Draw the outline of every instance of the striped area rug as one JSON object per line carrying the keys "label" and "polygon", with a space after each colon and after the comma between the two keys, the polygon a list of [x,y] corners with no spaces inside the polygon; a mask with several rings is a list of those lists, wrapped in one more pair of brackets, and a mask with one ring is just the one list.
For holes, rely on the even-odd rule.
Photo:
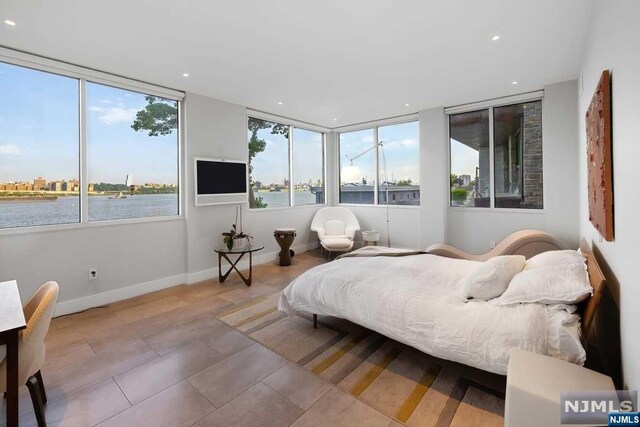
{"label": "striped area rug", "polygon": [[258,298],[216,316],[222,321],[259,342],[284,357],[332,383],[400,422],[410,426],[502,426],[504,406],[504,378],[457,364],[434,358],[419,351],[362,327],[341,319],[319,316],[318,329],[314,329],[310,316],[289,316],[277,310],[278,294]]}

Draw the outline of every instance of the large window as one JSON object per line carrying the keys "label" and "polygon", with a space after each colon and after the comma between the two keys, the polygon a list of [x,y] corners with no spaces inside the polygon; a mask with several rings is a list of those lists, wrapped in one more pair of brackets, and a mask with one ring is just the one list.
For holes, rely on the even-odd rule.
{"label": "large window", "polygon": [[76,223],[80,222],[79,172],[79,80],[4,63],[0,63],[0,150],[0,228],[9,228],[53,224]]}
{"label": "large window", "polygon": [[293,128],[292,141],[292,165],[294,196],[294,205],[307,205],[311,204],[324,203],[324,145],[322,133],[297,128]]}
{"label": "large window", "polygon": [[324,134],[299,128],[290,125],[249,117],[248,122],[249,171],[251,190],[249,196],[249,208],[273,208],[324,203]]}
{"label": "large window", "polygon": [[494,166],[495,188],[495,206],[501,208],[524,208],[539,209],[543,208],[542,130],[542,101],[537,101],[494,108]]}
{"label": "large window", "polygon": [[378,147],[379,155],[379,204],[385,204],[388,196],[389,205],[420,205],[419,172],[419,126],[417,121],[408,123],[386,126],[378,128],[378,139],[382,144]]}
{"label": "large window", "polygon": [[450,125],[451,183],[450,198],[451,206],[542,209],[543,205],[542,130],[542,101],[533,101],[465,113],[449,115]]}
{"label": "large window", "polygon": [[[87,104],[88,192],[88,221],[94,221],[178,215],[178,157],[177,102],[99,84],[87,83]],[[160,128],[157,120],[161,114],[165,127]]]}
{"label": "large window", "polygon": [[450,178],[451,190],[450,194],[452,206],[482,207],[490,207],[490,169],[489,114],[488,110],[449,115],[450,129],[450,139],[451,173]]}
{"label": "large window", "polygon": [[340,147],[340,203],[359,204],[373,204],[376,184],[376,159],[374,133],[373,129],[357,131],[339,134]]}
{"label": "large window", "polygon": [[339,133],[340,166],[340,203],[349,204],[385,204],[400,205],[420,205],[419,170],[419,129],[418,122],[410,122],[350,132]]}
{"label": "large window", "polygon": [[179,144],[178,131],[178,101],[125,90],[88,81],[83,78],[73,78],[0,62],[0,91],[2,99],[12,101],[0,103],[0,228],[7,228],[178,215]]}

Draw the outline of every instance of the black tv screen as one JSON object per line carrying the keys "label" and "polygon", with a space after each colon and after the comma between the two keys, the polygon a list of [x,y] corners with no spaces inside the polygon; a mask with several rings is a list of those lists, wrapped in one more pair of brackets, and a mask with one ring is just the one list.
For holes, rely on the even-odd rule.
{"label": "black tv screen", "polygon": [[196,160],[197,192],[198,195],[207,195],[224,194],[243,193],[247,193],[247,167],[246,163],[242,163],[210,160]]}

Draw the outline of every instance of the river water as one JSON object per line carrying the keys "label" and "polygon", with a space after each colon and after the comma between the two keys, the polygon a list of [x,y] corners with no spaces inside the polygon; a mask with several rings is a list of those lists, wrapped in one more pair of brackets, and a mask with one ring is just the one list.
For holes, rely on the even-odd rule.
{"label": "river water", "polygon": [[[80,207],[79,198],[70,196],[48,201],[0,201],[0,228],[9,228],[57,224],[78,223],[80,216]],[[92,196],[88,197],[89,207],[89,222],[112,220],[176,215],[178,211],[178,194],[159,194],[157,195],[139,195],[129,196],[125,199],[111,199],[107,196]],[[260,192],[255,195],[261,197],[268,207],[285,207],[289,205],[288,192]],[[297,205],[315,203],[315,195],[307,191],[295,192],[295,201]]]}
{"label": "river water", "polygon": [[[60,197],[56,200],[50,201],[4,201],[0,202],[0,228],[6,228],[73,223],[79,222],[80,212],[79,197],[68,196],[70,197]],[[129,196],[125,199],[111,199],[107,196],[89,196],[89,222],[111,220],[174,215],[178,213],[178,194],[160,194],[158,195],[141,195]]]}

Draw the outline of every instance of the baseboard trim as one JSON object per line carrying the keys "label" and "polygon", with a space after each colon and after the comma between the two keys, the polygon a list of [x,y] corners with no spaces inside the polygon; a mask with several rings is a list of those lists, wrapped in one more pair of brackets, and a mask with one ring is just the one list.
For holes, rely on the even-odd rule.
{"label": "baseboard trim", "polygon": [[104,305],[152,292],[175,286],[186,283],[186,274],[181,274],[172,276],[117,289],[58,303],[53,316],[59,316],[79,312],[87,309]]}
{"label": "baseboard trim", "polygon": [[[129,286],[71,300],[57,303],[53,316],[60,316],[74,313],[100,306],[152,292],[183,284],[192,284],[218,277],[218,267],[213,268],[189,274],[181,274]],[[276,261],[278,256],[279,251],[276,251],[254,256],[252,264],[257,265]],[[293,247],[291,248],[297,253],[303,253],[317,248],[317,243],[314,242]],[[237,265],[241,269],[248,269],[249,265],[248,259],[243,260]]]}
{"label": "baseboard trim", "polygon": [[[213,268],[200,271],[188,274],[187,273],[186,284],[193,284],[219,277],[218,276],[218,267],[217,265]],[[258,255],[254,255],[253,262],[253,266],[276,261],[279,253],[279,250]],[[318,244],[315,242],[305,244],[291,247],[297,254],[306,252],[317,248]],[[249,268],[249,260],[244,258],[238,265],[238,268],[242,270]]]}

